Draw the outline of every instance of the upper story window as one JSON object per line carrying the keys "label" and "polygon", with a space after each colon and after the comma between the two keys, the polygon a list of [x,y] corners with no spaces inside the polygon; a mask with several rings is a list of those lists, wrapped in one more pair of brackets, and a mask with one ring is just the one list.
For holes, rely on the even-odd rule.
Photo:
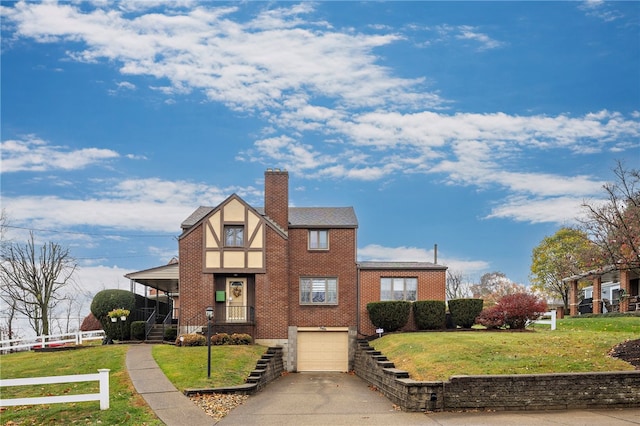
{"label": "upper story window", "polygon": [[244,225],[225,225],[224,228],[225,247],[244,247]]}
{"label": "upper story window", "polygon": [[308,247],[311,250],[328,250],[328,230],[324,229],[325,230],[318,230],[312,229],[314,230],[309,230]]}
{"label": "upper story window", "polygon": [[397,301],[401,300],[408,301],[413,301],[417,300],[417,278],[381,278],[380,285],[380,301]]}
{"label": "upper story window", "polygon": [[337,304],[337,278],[301,278],[300,283],[300,304]]}

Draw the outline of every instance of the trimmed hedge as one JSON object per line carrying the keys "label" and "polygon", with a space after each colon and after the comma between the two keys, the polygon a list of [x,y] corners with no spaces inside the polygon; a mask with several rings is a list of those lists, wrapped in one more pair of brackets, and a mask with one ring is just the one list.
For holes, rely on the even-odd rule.
{"label": "trimmed hedge", "polygon": [[386,332],[391,332],[396,331],[407,324],[411,307],[411,303],[407,301],[384,301],[380,302],[372,302],[367,304],[367,310],[371,321],[376,328],[382,328]]}
{"label": "trimmed hedge", "polygon": [[434,300],[425,300],[423,301],[417,301],[413,303],[413,308],[414,318],[416,325],[419,330],[432,330],[445,328],[446,320],[446,305],[444,301]]}
{"label": "trimmed hedge", "polygon": [[[211,344],[215,346],[224,345],[248,345],[252,343],[252,338],[249,334],[235,333],[231,335],[224,333],[217,333],[211,336]],[[199,334],[191,333],[193,334],[184,334],[175,339],[175,344],[179,346],[204,346],[207,344],[206,340],[206,336]],[[179,341],[182,336],[183,342]]]}
{"label": "trimmed hedge", "polygon": [[146,322],[144,321],[133,321],[131,324],[131,336],[133,339],[140,340],[144,340],[145,338],[146,326]]}
{"label": "trimmed hedge", "polygon": [[476,319],[481,312],[483,307],[483,299],[476,299],[468,298],[466,299],[454,299],[449,301],[448,304],[452,319],[455,325],[464,328],[471,328],[474,324]]}
{"label": "trimmed hedge", "polygon": [[126,340],[130,338],[130,326],[131,317],[130,315],[124,323],[118,318],[116,322],[112,322],[108,316],[108,312],[120,308],[134,311],[135,307],[135,294],[127,290],[113,289],[99,291],[93,298],[90,309],[91,312],[101,323],[107,339]]}

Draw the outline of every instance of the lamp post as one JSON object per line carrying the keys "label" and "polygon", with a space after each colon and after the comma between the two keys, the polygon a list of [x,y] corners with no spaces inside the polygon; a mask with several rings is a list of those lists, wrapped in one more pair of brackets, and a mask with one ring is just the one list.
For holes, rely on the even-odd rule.
{"label": "lamp post", "polygon": [[211,368],[211,321],[214,311],[212,306],[208,306],[205,311],[208,322],[207,327],[207,340],[208,354],[207,373],[207,377],[210,378]]}

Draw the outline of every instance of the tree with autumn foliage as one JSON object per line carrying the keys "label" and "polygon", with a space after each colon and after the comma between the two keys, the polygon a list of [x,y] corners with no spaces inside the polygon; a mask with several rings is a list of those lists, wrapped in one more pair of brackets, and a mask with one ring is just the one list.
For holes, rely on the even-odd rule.
{"label": "tree with autumn foliage", "polygon": [[622,161],[618,161],[613,171],[616,177],[616,181],[603,185],[607,200],[586,202],[582,204],[586,212],[586,217],[580,220],[585,231],[599,250],[599,258],[595,259],[598,266],[615,265],[640,272],[640,169],[627,169]]}
{"label": "tree with autumn foliage", "polygon": [[479,283],[471,285],[470,290],[472,294],[473,298],[478,298],[483,299],[485,308],[496,304],[498,300],[507,295],[524,292],[526,291],[526,287],[511,280],[503,273],[499,271],[495,271],[481,275]]}
{"label": "tree with autumn foliage", "polygon": [[568,282],[563,282],[563,278],[577,274],[592,266],[590,262],[595,248],[584,231],[575,228],[563,227],[557,231],[554,235],[545,237],[539,245],[533,249],[531,271],[532,288],[547,296],[562,299],[565,309],[568,309],[570,285]]}

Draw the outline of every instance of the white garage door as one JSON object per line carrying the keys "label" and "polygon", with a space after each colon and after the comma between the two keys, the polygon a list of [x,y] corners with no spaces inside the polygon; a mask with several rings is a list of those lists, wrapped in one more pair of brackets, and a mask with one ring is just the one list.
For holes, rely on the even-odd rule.
{"label": "white garage door", "polygon": [[297,371],[339,371],[344,372],[348,371],[348,331],[298,331],[297,336]]}

